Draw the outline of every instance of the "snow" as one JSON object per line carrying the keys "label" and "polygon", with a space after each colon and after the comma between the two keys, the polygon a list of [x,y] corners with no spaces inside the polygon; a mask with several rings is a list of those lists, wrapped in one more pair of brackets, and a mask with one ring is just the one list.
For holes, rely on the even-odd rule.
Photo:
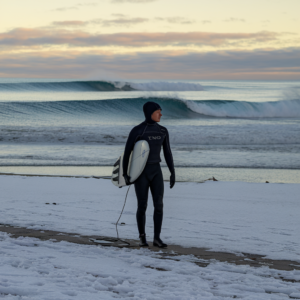
{"label": "snow", "polygon": [[[187,247],[203,247],[218,251],[226,251],[236,253],[244,252],[264,255],[268,258],[275,259],[288,259],[300,262],[299,206],[300,184],[276,184],[232,182],[177,183],[173,189],[169,189],[169,183],[165,181],[164,212],[164,218],[162,232],[162,237],[165,242],[171,244],[176,244]],[[109,180],[101,179],[33,177],[19,176],[1,176],[1,204],[0,219],[2,223],[43,230],[45,229],[89,235],[116,236],[115,224],[122,209],[127,188],[117,189]],[[136,210],[136,198],[133,186],[129,191],[127,202],[121,220],[127,225],[119,227],[120,238],[138,238],[135,214]],[[153,226],[152,216],[153,210],[152,199],[149,195],[146,231],[150,242],[152,238]]]}
{"label": "snow", "polygon": [[[11,299],[138,299],[168,299],[172,300],[193,299],[230,299],[235,298],[252,300],[300,298],[300,271],[279,271],[263,266],[258,268],[242,265],[238,266],[211,260],[207,267],[201,267],[194,262],[203,262],[192,256],[167,256],[145,249],[138,250],[75,244],[66,242],[43,241],[29,237],[12,238],[6,233],[0,232],[0,298]],[[168,188],[169,183],[165,183],[163,238],[165,242],[187,246],[207,247],[214,250],[263,254],[270,258],[293,259],[300,262],[299,251],[299,200],[300,184],[268,184],[233,182],[207,182],[202,184],[192,183],[177,183],[172,191]],[[115,236],[115,223],[123,206],[126,189],[117,189],[109,180],[99,179],[34,177],[18,176],[0,176],[1,204],[0,218],[2,223],[43,230],[50,229],[65,232],[93,235]],[[138,238],[135,219],[136,201],[133,187],[129,192],[126,206],[121,221],[127,224],[118,228],[121,237]],[[147,233],[151,241],[153,228],[152,219],[153,209],[150,196],[147,217]]]}
{"label": "snow", "polygon": [[162,259],[159,253],[155,253],[146,249],[136,250],[73,244],[65,242],[54,243],[50,241],[42,241],[37,239],[24,237],[16,239],[11,238],[5,233],[0,233],[0,298],[11,299],[63,299],[108,299],[164,299],[168,300],[197,299],[226,299],[230,298],[251,299],[287,299],[291,296],[297,298],[300,292],[300,284],[281,280],[280,277],[285,278],[292,277],[296,280],[300,280],[300,271],[283,271],[271,270],[267,267],[255,268],[247,266],[237,266],[213,261],[206,267],[200,267],[193,262],[197,260],[190,256],[166,257]]}

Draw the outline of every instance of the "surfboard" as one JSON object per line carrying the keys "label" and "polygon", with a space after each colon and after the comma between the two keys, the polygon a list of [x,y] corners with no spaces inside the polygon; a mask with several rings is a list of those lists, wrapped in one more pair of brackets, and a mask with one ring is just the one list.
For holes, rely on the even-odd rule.
{"label": "surfboard", "polygon": [[[150,150],[148,142],[144,140],[141,140],[136,143],[132,152],[129,159],[128,170],[128,174],[131,178],[130,182],[133,183],[140,175],[143,171],[147,162]],[[114,165],[113,168],[111,180],[114,185],[120,188],[127,185],[123,176],[123,158],[124,152],[117,160]]]}

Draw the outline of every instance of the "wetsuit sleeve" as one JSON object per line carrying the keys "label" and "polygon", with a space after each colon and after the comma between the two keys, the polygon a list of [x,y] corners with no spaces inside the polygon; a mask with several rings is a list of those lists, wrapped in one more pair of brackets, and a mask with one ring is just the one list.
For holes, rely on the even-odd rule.
{"label": "wetsuit sleeve", "polygon": [[129,175],[127,173],[129,161],[130,155],[134,147],[138,134],[136,128],[133,128],[130,133],[127,140],[124,153],[123,160],[123,176],[125,175]]}
{"label": "wetsuit sleeve", "polygon": [[175,172],[174,171],[174,165],[173,158],[170,146],[169,138],[169,134],[167,130],[166,131],[166,136],[163,143],[163,150],[165,159],[168,167],[171,173]]}

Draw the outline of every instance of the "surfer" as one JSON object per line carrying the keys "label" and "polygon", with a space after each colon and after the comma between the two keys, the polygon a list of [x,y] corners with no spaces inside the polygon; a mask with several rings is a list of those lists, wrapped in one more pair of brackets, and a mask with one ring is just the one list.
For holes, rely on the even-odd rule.
{"label": "surfer", "polygon": [[136,142],[140,140],[145,140],[149,143],[150,151],[147,163],[141,175],[134,183],[138,204],[136,216],[140,242],[140,246],[148,246],[145,230],[147,202],[148,202],[148,193],[150,187],[154,205],[154,214],[153,218],[154,222],[154,236],[153,245],[161,248],[168,247],[161,239],[160,236],[163,217],[163,202],[164,186],[162,173],[160,165],[161,159],[160,157],[161,147],[163,147],[164,156],[171,174],[170,179],[170,189],[175,185],[175,172],[172,154],[170,146],[168,130],[164,127],[158,124],[162,115],[161,112],[161,108],[156,102],[148,102],[144,104],[143,109],[146,120],[133,128],[130,133],[126,144],[123,159],[123,175],[128,186],[130,183],[130,178],[127,173],[130,154],[133,149]]}

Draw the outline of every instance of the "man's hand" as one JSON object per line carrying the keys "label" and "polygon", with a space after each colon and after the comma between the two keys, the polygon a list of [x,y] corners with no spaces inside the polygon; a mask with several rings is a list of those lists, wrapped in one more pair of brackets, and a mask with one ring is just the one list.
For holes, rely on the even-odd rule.
{"label": "man's hand", "polygon": [[171,174],[170,179],[170,188],[172,189],[174,187],[175,183],[175,172],[174,170]]}
{"label": "man's hand", "polygon": [[123,174],[124,180],[125,178],[126,185],[130,185],[131,183],[130,182],[130,178],[131,180],[130,175],[129,177],[126,173],[124,176]]}

